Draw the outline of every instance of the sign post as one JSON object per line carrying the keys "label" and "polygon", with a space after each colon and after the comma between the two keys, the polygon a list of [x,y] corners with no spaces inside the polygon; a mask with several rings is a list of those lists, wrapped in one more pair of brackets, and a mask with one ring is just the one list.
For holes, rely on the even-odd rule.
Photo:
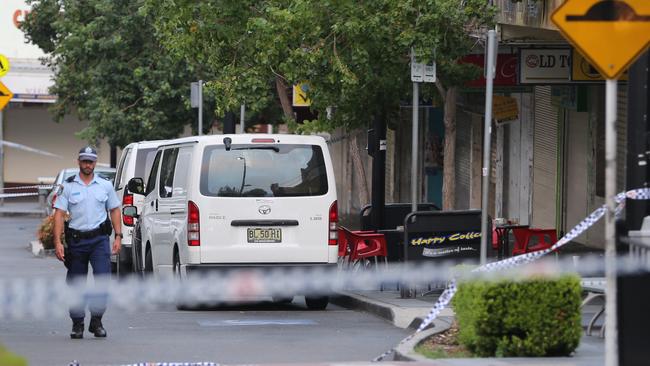
{"label": "sign post", "polygon": [[191,97],[190,99],[192,108],[198,108],[198,136],[202,135],[203,125],[203,115],[202,111],[203,107],[203,97],[202,93],[203,81],[199,80],[198,82],[191,82]]}
{"label": "sign post", "polygon": [[650,46],[650,3],[646,0],[567,0],[552,14],[552,20],[562,33],[606,79],[606,119],[605,124],[606,139],[605,166],[606,180],[605,188],[607,209],[605,226],[606,304],[606,313],[605,366],[618,366],[617,282],[615,229],[616,159],[617,80],[632,62]]}
{"label": "sign post", "polygon": [[480,262],[483,266],[487,260],[487,238],[492,236],[488,232],[488,217],[489,195],[490,155],[491,149],[490,145],[491,141],[491,128],[493,100],[493,83],[496,67],[496,55],[497,51],[496,38],[496,31],[490,30],[487,34],[486,57],[487,59],[485,73],[486,85],[485,108],[484,133],[483,154],[482,183],[482,206],[481,229]]}
{"label": "sign post", "polygon": [[419,109],[419,82],[430,83],[435,83],[436,79],[436,66],[435,59],[430,66],[416,61],[415,49],[411,48],[411,79],[413,83],[412,122],[412,145],[411,168],[411,202],[412,212],[416,212],[418,200],[417,197],[417,188],[418,184],[417,180],[418,162]]}

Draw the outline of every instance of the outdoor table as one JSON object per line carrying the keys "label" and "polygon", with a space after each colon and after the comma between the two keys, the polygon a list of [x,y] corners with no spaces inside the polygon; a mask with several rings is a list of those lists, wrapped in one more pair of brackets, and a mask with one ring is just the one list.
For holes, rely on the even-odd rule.
{"label": "outdoor table", "polygon": [[495,230],[497,234],[498,246],[498,259],[500,260],[504,258],[509,255],[509,234],[511,230],[516,229],[525,229],[529,228],[529,225],[509,224],[503,225],[496,225]]}

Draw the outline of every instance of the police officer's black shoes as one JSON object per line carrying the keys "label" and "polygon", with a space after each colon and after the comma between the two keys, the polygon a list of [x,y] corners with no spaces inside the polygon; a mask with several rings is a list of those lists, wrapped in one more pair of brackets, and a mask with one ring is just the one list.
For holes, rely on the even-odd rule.
{"label": "police officer's black shoes", "polygon": [[103,326],[101,322],[101,317],[97,317],[93,316],[91,319],[90,323],[89,328],[88,327],[89,332],[93,333],[95,337],[106,337],[107,335],[106,331]]}
{"label": "police officer's black shoes", "polygon": [[71,330],[70,337],[73,339],[82,339],[83,337],[84,327],[84,323],[82,322],[74,322],[72,328],[72,332]]}

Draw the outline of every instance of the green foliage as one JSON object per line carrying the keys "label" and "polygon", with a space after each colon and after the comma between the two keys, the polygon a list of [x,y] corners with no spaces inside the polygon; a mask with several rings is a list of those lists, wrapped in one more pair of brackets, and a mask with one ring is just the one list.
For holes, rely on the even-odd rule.
{"label": "green foliage", "polygon": [[27,366],[28,364],[26,359],[9,351],[0,344],[0,365],[5,366]]}
{"label": "green foliage", "polygon": [[29,0],[33,8],[21,27],[30,41],[50,54],[46,61],[55,71],[55,84],[51,91],[59,97],[51,110],[57,122],[70,113],[76,113],[80,119],[89,121],[89,126],[79,134],[90,142],[107,137],[110,144],[121,146],[138,140],[176,137],[185,126],[196,119],[195,113],[189,107],[189,83],[199,76],[181,60],[169,54],[155,37],[150,19],[138,12],[142,0],[91,0],[81,1],[59,0]]}
{"label": "green foliage", "polygon": [[[43,246],[44,249],[55,249],[54,236],[54,216],[53,214],[46,217],[41,223],[37,231],[37,237]],[[61,243],[65,244],[65,236],[62,232],[61,239]],[[69,215],[65,214],[64,219],[66,222],[69,218]]]}
{"label": "green foliage", "polygon": [[[477,74],[475,67],[458,64],[458,60],[472,49],[475,43],[468,32],[491,24],[495,12],[482,0],[376,0],[372,1],[332,0],[271,0],[257,1],[207,0],[198,2],[190,0],[146,0],[142,12],[153,18],[159,39],[169,51],[210,75],[208,86],[214,96],[217,113],[236,110],[243,101],[253,113],[278,104],[279,95],[275,83],[279,78],[288,85],[308,81],[310,86],[308,94],[318,118],[298,128],[297,132],[310,132],[316,130],[331,130],[339,126],[354,127],[366,125],[375,115],[390,120],[399,110],[400,100],[407,99],[411,91],[409,56],[411,47],[415,48],[420,61],[432,61],[435,55],[440,77],[447,86],[458,85]],[[423,88],[423,96],[431,96],[438,90],[430,85]],[[335,107],[332,119],[325,119],[327,107]]]}
{"label": "green foliage", "polygon": [[569,356],[577,347],[582,333],[580,312],[581,290],[579,278],[572,276],[566,276],[555,279],[535,279],[522,282],[507,281],[495,282],[473,281],[460,284],[458,291],[454,298],[453,303],[460,329],[459,341],[479,357],[508,357],[527,356],[531,357],[550,356]]}

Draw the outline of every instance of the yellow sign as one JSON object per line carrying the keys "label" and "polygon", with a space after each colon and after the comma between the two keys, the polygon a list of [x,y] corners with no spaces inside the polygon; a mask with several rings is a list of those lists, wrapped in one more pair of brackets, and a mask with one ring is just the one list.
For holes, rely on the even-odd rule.
{"label": "yellow sign", "polygon": [[9,102],[13,96],[13,94],[1,81],[0,83],[0,111],[4,109],[4,108]]}
{"label": "yellow sign", "polygon": [[[572,81],[587,82],[601,82],[605,80],[599,72],[589,62],[585,57],[581,55],[577,49],[572,49],[572,64],[571,79]],[[624,81],[628,81],[628,72],[626,71],[620,76],[619,80]]]}
{"label": "yellow sign", "polygon": [[519,116],[518,114],[519,110],[517,100],[516,98],[504,96],[494,95],[493,98],[493,118],[497,123],[501,123],[518,120]]}
{"label": "yellow sign", "polygon": [[617,79],[623,72],[650,44],[650,0],[567,0],[555,10],[552,16],[552,20],[562,33],[589,61],[602,75],[609,79]]}
{"label": "yellow sign", "polygon": [[306,83],[301,83],[293,86],[293,94],[292,105],[295,107],[307,107],[311,105],[311,100],[306,96],[309,91],[309,85]]}
{"label": "yellow sign", "polygon": [[0,77],[1,77],[7,74],[7,73],[10,69],[10,65],[8,60],[4,55],[0,54]]}

